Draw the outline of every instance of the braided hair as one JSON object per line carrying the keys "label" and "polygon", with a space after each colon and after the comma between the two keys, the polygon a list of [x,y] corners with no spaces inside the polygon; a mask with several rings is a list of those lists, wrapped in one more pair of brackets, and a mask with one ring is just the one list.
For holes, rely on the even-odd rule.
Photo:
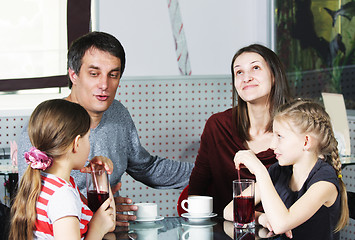
{"label": "braided hair", "polygon": [[339,180],[341,199],[341,213],[335,232],[339,231],[348,224],[349,214],[347,199],[347,193],[345,185],[342,179],[342,173],[341,164],[338,152],[338,143],[335,138],[331,123],[330,117],[322,106],[310,100],[298,99],[281,106],[275,115],[274,119],[279,120],[287,120],[292,122],[292,126],[296,128],[299,133],[309,133],[316,138],[318,143],[317,153],[320,158],[330,164],[335,170]]}

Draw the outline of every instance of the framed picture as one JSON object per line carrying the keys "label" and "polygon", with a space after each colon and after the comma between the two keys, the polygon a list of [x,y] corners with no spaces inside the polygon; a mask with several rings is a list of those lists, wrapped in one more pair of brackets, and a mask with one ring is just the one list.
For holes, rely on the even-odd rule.
{"label": "framed picture", "polygon": [[289,75],[290,83],[296,97],[320,98],[322,92],[339,93],[343,94],[345,103],[347,109],[355,109],[355,1],[347,0],[275,0],[275,20],[276,28],[275,33],[276,43],[275,49],[285,66]]}

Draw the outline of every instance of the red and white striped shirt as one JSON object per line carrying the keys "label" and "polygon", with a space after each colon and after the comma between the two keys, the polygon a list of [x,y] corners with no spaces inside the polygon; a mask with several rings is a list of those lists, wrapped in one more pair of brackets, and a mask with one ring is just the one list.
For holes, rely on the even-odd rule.
{"label": "red and white striped shirt", "polygon": [[92,211],[88,207],[81,199],[79,191],[72,177],[70,177],[70,183],[66,182],[66,181],[51,174],[41,172],[41,184],[42,182],[41,192],[37,201],[36,208],[37,216],[34,233],[34,239],[54,239],[53,232],[53,223],[59,219],[68,216],[74,216],[78,218],[80,223],[80,229],[81,239],[84,239],[84,236],[88,229],[88,224],[93,215]]}

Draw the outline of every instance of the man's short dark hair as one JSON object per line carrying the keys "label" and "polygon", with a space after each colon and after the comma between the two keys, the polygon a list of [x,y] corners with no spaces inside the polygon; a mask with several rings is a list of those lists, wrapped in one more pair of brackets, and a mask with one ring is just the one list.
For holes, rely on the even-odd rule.
{"label": "man's short dark hair", "polygon": [[[125,52],[121,44],[118,39],[111,35],[107,33],[103,32],[98,32],[94,31],[82,36],[74,41],[72,43],[68,51],[67,57],[68,59],[68,68],[70,68],[78,75],[80,71],[82,64],[82,59],[88,49],[95,48],[99,50],[107,52],[116,57],[120,59],[121,63],[121,77],[123,73],[125,66]],[[72,86],[72,82],[69,78],[69,88],[73,87]]]}

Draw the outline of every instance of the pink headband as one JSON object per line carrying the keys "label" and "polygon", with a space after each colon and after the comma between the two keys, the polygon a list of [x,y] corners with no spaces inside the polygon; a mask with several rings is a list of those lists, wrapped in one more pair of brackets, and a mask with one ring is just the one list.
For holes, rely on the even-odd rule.
{"label": "pink headband", "polygon": [[53,159],[50,157],[49,157],[43,152],[34,147],[30,147],[32,148],[27,152],[25,152],[24,156],[27,164],[30,164],[31,168],[36,169],[45,170],[51,166]]}

